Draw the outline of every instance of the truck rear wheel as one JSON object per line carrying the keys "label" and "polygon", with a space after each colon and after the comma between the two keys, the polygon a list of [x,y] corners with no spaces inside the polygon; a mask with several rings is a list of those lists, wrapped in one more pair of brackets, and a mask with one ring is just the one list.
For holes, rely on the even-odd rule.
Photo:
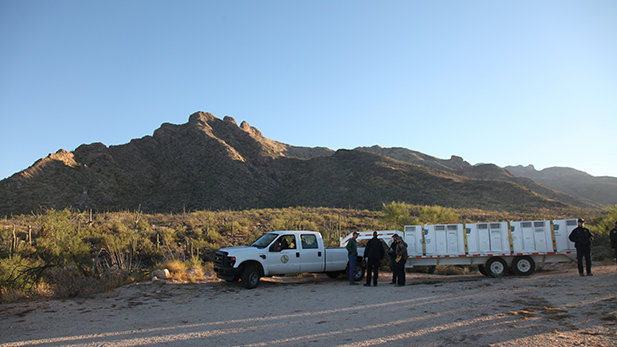
{"label": "truck rear wheel", "polygon": [[241,280],[243,284],[246,289],[252,289],[257,287],[259,283],[260,279],[260,273],[259,269],[255,266],[254,265],[250,265],[246,267],[242,273]]}
{"label": "truck rear wheel", "polygon": [[330,278],[335,279],[339,277],[341,273],[342,272],[337,271],[333,271],[331,272],[326,272],[326,275]]}
{"label": "truck rear wheel", "polygon": [[[364,273],[365,269],[364,268],[360,263],[359,261],[358,261],[355,266],[354,273],[354,281],[357,282],[361,281],[364,277]],[[345,272],[346,278],[349,278],[349,267],[348,267]]]}
{"label": "truck rear wheel", "polygon": [[505,276],[508,270],[508,266],[505,260],[501,258],[497,257],[492,257],[487,261],[485,266],[485,270],[490,277],[498,278]]}
{"label": "truck rear wheel", "polygon": [[520,256],[515,258],[513,262],[512,267],[513,272],[517,275],[527,276],[533,274],[535,271],[535,261],[531,257],[527,256]]}

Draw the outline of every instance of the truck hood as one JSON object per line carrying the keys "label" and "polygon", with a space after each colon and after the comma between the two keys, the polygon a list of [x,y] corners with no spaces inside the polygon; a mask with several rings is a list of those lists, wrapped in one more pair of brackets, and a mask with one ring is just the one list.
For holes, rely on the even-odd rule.
{"label": "truck hood", "polygon": [[237,255],[243,253],[250,252],[254,252],[260,250],[256,247],[250,246],[236,246],[238,247],[233,247],[223,248],[218,251],[222,251],[226,252],[231,255]]}

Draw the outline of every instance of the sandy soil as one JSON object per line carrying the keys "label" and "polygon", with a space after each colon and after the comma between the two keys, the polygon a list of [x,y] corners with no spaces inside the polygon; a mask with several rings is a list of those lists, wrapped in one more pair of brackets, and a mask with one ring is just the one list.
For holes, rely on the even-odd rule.
{"label": "sandy soil", "polygon": [[330,279],[322,275],[310,275],[264,279],[256,290],[244,290],[239,283],[228,283],[215,280],[194,284],[167,283],[163,281],[136,283],[90,299],[58,300],[0,305],[0,345],[5,346],[127,346],[143,345],[178,346],[491,346],[617,346],[617,269],[613,266],[594,266],[594,277],[580,277],[572,264],[561,264],[527,277],[508,276],[502,279],[488,278],[480,275],[448,276],[408,274],[408,286],[402,287],[389,286],[390,274],[384,274],[378,287],[349,286],[344,279]]}

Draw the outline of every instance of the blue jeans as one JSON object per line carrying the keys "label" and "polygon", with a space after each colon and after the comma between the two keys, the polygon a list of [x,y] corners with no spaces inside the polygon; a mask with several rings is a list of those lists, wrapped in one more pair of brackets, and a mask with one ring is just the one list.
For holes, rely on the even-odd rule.
{"label": "blue jeans", "polygon": [[356,255],[350,255],[348,256],[349,260],[349,283],[355,283],[354,276],[355,269],[357,257]]}
{"label": "blue jeans", "polygon": [[391,265],[390,263],[391,270],[393,275],[392,280],[393,283],[397,283],[397,275],[398,271],[397,267],[397,263],[395,259],[396,257],[397,256],[393,255],[391,257]]}

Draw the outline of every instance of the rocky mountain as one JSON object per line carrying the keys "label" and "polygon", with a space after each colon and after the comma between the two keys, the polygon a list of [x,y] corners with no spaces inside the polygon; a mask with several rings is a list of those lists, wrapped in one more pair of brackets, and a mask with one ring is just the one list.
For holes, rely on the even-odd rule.
{"label": "rocky mountain", "polygon": [[393,150],[417,159],[406,160],[372,150],[362,149],[333,151],[326,148],[295,147],[265,138],[256,128],[243,121],[239,127],[233,118],[227,116],[222,120],[208,113],[199,112],[190,116],[188,123],[177,125],[165,123],[150,136],[133,140],[123,145],[109,147],[99,143],[80,146],[72,152],[61,150],[37,161],[30,167],[0,182],[0,214],[21,214],[42,209],[72,207],[79,209],[109,210],[140,209],[146,212],[169,212],[191,210],[239,209],[296,206],[317,206],[368,209],[379,209],[384,202],[401,201],[417,204],[513,211],[574,206],[592,207],[593,205],[533,184],[533,180],[513,176],[506,171],[493,165],[473,167],[459,158],[440,160],[413,151]]}
{"label": "rocky mountain", "polygon": [[[403,148],[384,148],[380,146],[374,146],[370,147],[358,147],[357,150],[361,150],[379,154],[398,160],[416,164],[441,170],[465,177],[477,179],[500,180],[514,183],[524,187],[540,195],[575,206],[582,207],[602,207],[607,199],[600,199],[593,194],[582,195],[578,194],[574,194],[575,190],[562,190],[562,185],[556,184],[550,185],[536,179],[536,177],[531,175],[520,174],[518,170],[510,170],[511,167],[502,168],[493,164],[484,164],[472,165],[465,161],[461,157],[453,156],[447,160],[437,158],[418,152]],[[582,175],[578,175],[577,177],[571,176],[573,184]],[[579,171],[577,172],[593,177]],[[617,197],[614,193],[613,197]]]}
{"label": "rocky mountain", "polygon": [[542,185],[582,199],[595,202],[605,206],[613,205],[617,205],[617,178],[605,176],[603,177],[596,177],[575,169],[563,167],[553,167],[544,169],[538,172],[533,165],[524,166],[520,165],[518,166],[508,166],[505,168],[513,174],[517,176],[530,178]]}

